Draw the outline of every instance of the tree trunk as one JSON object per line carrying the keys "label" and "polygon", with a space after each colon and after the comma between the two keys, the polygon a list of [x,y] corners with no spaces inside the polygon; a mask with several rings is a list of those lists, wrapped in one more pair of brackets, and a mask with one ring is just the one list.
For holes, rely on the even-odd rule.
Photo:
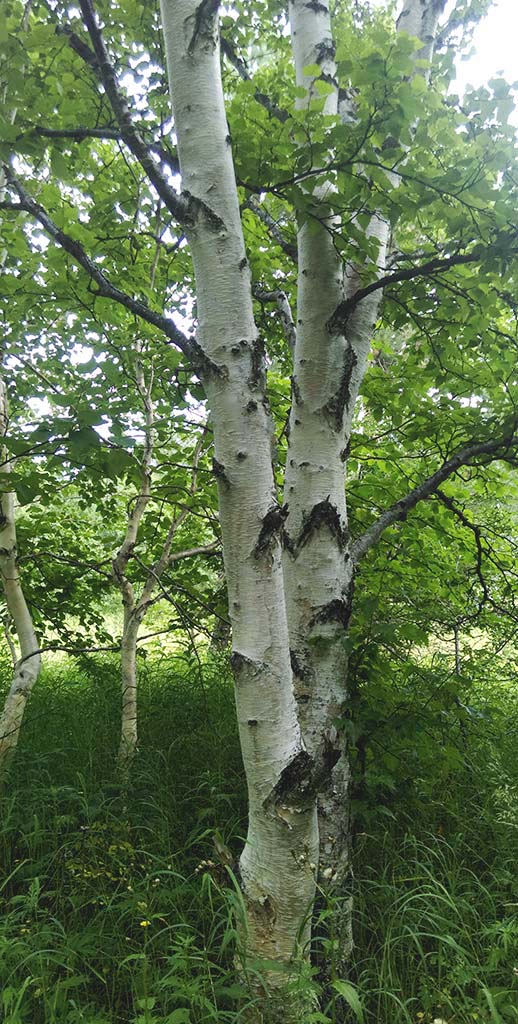
{"label": "tree trunk", "polygon": [[[350,928],[351,911],[348,812],[349,771],[344,738],[336,724],[343,717],[347,695],[347,660],[344,640],[352,602],[352,574],[344,483],[345,415],[351,376],[356,359],[350,340],[341,333],[330,334],[326,324],[344,296],[343,268],[332,234],[341,227],[333,217],[323,221],[305,218],[298,230],[298,282],[297,325],[288,454],[284,495],[289,510],[285,530],[284,569],[292,661],[302,732],[309,751],[318,757],[325,748],[335,750],[336,765],[319,800],[320,862],[319,883],[324,892],[335,896],[334,927],[341,960],[346,960],[351,947]],[[305,75],[306,66],[318,65],[325,82],[336,86],[326,99],[325,114],[338,113],[338,93],[330,15],[326,5],[296,0],[289,7],[297,85],[306,88],[306,96],[298,99],[299,108],[306,108],[313,95],[315,75]],[[329,186],[312,191],[316,206],[334,190]]]}
{"label": "tree trunk", "polygon": [[[5,598],[8,610],[18,636],[20,655],[14,666],[13,677],[0,719],[0,774],[4,769],[16,750],[26,705],[33,687],[38,677],[41,664],[38,641],[23,591],[17,564],[17,545],[15,521],[15,495],[13,491],[1,490],[0,495],[0,570]],[[7,395],[4,382],[0,380],[0,434],[5,437],[8,421]],[[4,478],[4,485],[11,471],[6,449],[2,447],[0,472]]]}
{"label": "tree trunk", "polygon": [[[322,890],[333,899],[334,949],[323,966],[323,974],[345,973],[352,945],[352,881],[350,863],[350,827],[349,771],[345,737],[340,727],[347,705],[347,668],[346,637],[353,596],[353,575],[345,491],[345,465],[355,405],[366,369],[381,293],[372,293],[355,307],[343,332],[329,327],[334,310],[361,285],[361,266],[344,273],[332,233],[341,230],[336,217],[318,217],[319,203],[333,198],[334,186],[330,182],[311,191],[316,217],[305,216],[298,230],[298,284],[297,321],[289,444],[284,495],[289,511],[285,528],[284,570],[291,653],[302,733],[309,752],[314,755],[326,748],[334,748],[339,758],[319,798],[320,865],[319,880]],[[350,104],[339,108],[330,13],[326,2],[314,4],[293,0],[290,6],[291,35],[297,82],[307,93],[297,101],[300,110],[308,107],[315,94],[315,81],[320,78],[333,87],[326,100],[325,114],[339,114],[345,124],[352,116]],[[431,59],[438,18],[445,0],[406,0],[397,28],[419,37],[426,45],[416,56]],[[366,232],[378,242],[375,273],[383,274],[389,240],[389,224],[375,211]],[[321,70],[308,75],[304,70],[315,65]]]}
{"label": "tree trunk", "polygon": [[187,0],[162,0],[162,14],[183,189],[190,195],[193,213],[188,235],[195,268],[197,290],[199,362],[214,426],[214,470],[218,480],[225,571],[228,589],[238,723],[249,796],[248,838],[240,859],[240,874],[246,918],[242,944],[246,965],[273,959],[284,971],[263,970],[263,978],[270,991],[260,1006],[265,1020],[288,1021],[290,1012],[300,1020],[299,1011],[289,1010],[285,986],[293,959],[307,944],[310,928],[310,913],[315,891],[314,865],[318,852],[313,763],[303,747],[293,691],[279,537],[283,517],[276,500],[271,459],[272,426],[266,397],[263,351],[253,318],[250,276],[246,257],[221,83],[217,12],[214,5]]}
{"label": "tree trunk", "polygon": [[117,762],[119,768],[124,774],[128,773],[137,751],[138,737],[137,671],[136,663],[137,649],[137,640],[140,621],[134,601],[129,602],[126,592],[123,597],[124,605],[123,629],[121,645],[121,673],[122,697],[121,736]]}

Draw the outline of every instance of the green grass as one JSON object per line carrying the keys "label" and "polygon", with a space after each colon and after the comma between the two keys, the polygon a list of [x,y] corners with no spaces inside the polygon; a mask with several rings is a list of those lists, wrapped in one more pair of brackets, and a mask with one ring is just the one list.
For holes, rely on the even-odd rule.
{"label": "green grass", "polygon": [[[128,793],[121,789],[113,768],[118,739],[119,687],[116,661],[94,660],[53,666],[45,672],[33,695],[20,750],[0,798],[0,1021],[4,1024],[223,1024],[243,1020],[246,997],[233,972],[235,933],[232,907],[236,897],[222,868],[196,872],[200,860],[214,859],[213,834],[217,830],[237,854],[246,822],[244,785],[233,711],[232,689],[224,664],[205,665],[179,660],[142,663],[140,690],[140,749]],[[445,777],[438,744],[436,790],[427,761],[425,780],[416,769],[410,786],[402,763],[400,783],[389,800],[373,792],[356,823],[356,950],[351,979],[361,998],[366,1024],[428,1024],[437,1017],[451,1024],[496,1024],[518,1021],[518,767],[516,763],[516,700],[493,695],[493,716],[470,729],[463,760]]]}

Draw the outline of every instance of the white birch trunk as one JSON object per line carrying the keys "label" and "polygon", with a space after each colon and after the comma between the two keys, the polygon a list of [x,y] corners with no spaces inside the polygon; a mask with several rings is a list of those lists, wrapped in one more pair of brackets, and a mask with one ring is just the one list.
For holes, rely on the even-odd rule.
{"label": "white birch trunk", "polygon": [[[327,323],[344,296],[343,269],[331,234],[341,226],[333,220],[321,223],[309,218],[298,230],[298,291],[292,405],[284,497],[289,509],[285,530],[284,569],[292,661],[303,736],[310,753],[326,752],[336,763],[328,784],[319,798],[320,860],[320,886],[342,897],[343,907],[336,906],[336,922],[342,955],[347,955],[350,944],[350,876],[348,841],[349,774],[344,741],[334,723],[343,716],[346,698],[347,659],[344,643],[352,599],[352,574],[344,483],[345,413],[355,356],[349,337],[328,332]],[[336,86],[326,101],[326,114],[338,114],[338,101],[330,14],[326,3],[308,4],[303,0],[294,0],[289,9],[297,85],[306,87],[306,97],[297,102],[303,108],[312,96],[314,78],[304,75],[305,66],[319,64],[324,80]],[[316,203],[326,198],[326,190],[320,187],[312,193]]]}
{"label": "white birch trunk", "polygon": [[133,587],[126,579],[121,586],[123,597],[123,628],[121,644],[121,678],[122,698],[121,721],[121,735],[117,761],[119,768],[124,774],[128,773],[138,749],[138,706],[137,697],[138,693],[137,662],[137,641],[139,628],[142,618],[134,596]]}
{"label": "white birch trunk", "polygon": [[[355,307],[342,334],[328,330],[334,309],[361,285],[359,267],[344,277],[331,232],[339,227],[334,220],[320,222],[312,218],[302,223],[298,233],[298,306],[290,430],[284,497],[289,509],[285,530],[284,574],[292,659],[304,741],[312,754],[327,748],[333,757],[341,755],[319,800],[320,880],[323,889],[341,900],[335,907],[334,929],[338,945],[334,969],[344,972],[352,943],[351,922],[352,899],[349,860],[349,776],[345,740],[336,733],[335,722],[344,716],[347,699],[347,660],[345,642],[352,602],[353,582],[345,492],[345,463],[355,406],[367,365],[381,294],[373,293]],[[318,64],[323,80],[336,86],[326,100],[326,114],[338,113],[331,18],[326,0],[317,4],[291,0],[290,21],[297,85],[305,87],[307,96],[297,101],[303,109],[312,98],[315,78],[304,74],[306,66]],[[406,0],[397,28],[422,38],[425,45],[417,56],[431,59],[435,30],[445,0]],[[375,212],[366,233],[378,240],[377,273],[383,274],[389,239],[389,224]],[[312,192],[316,205],[326,198],[326,188],[320,186]],[[341,113],[345,123],[351,114],[349,107]]]}
{"label": "white birch trunk", "polygon": [[[16,750],[27,701],[39,674],[41,663],[38,640],[34,628],[31,615],[25,599],[17,564],[17,544],[15,520],[15,495],[13,491],[1,490],[0,495],[0,571],[7,608],[16,631],[20,650],[20,658],[15,662],[12,681],[0,719],[0,773]],[[8,421],[7,393],[4,382],[0,379],[0,434],[5,437]],[[6,449],[2,446],[0,456],[2,463],[0,470],[5,482],[11,471]]]}
{"label": "white birch trunk", "polygon": [[143,456],[140,467],[141,477],[140,491],[128,513],[126,532],[121,546],[112,563],[113,578],[121,592],[123,608],[123,629],[121,643],[121,735],[117,761],[119,769],[127,775],[137,751],[138,741],[138,720],[136,655],[138,631],[145,610],[136,599],[133,586],[125,573],[138,539],[139,528],[151,496],[152,465],[155,435],[154,426],[154,412],[151,392],[152,378],[146,383],[142,366],[140,342],[138,343],[135,365],[135,378],[138,392],[143,403],[145,423]]}
{"label": "white birch trunk", "polygon": [[[311,761],[303,748],[293,692],[279,538],[283,518],[276,501],[271,460],[271,422],[266,400],[262,349],[253,318],[250,276],[247,264],[221,83],[217,5],[189,0],[162,0],[162,17],[183,186],[194,198],[195,215],[188,231],[196,276],[200,362],[214,429],[215,456],[214,467],[218,479],[223,547],[232,629],[237,715],[249,797],[249,824],[246,844],[240,859],[240,873],[246,916],[245,953],[249,961],[266,958],[289,967],[298,947],[309,938],[309,914],[316,886],[310,864],[317,858],[318,844]],[[283,988],[286,976],[278,971],[266,974],[271,990]],[[288,1020],[286,1007],[274,1018],[273,995],[265,1003],[270,1005],[271,1019]]]}

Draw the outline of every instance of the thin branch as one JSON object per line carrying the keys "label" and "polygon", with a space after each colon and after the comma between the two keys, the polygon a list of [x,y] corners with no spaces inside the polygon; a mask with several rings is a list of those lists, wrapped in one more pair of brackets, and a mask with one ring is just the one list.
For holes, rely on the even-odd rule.
{"label": "thin branch", "polygon": [[512,432],[507,436],[488,441],[472,444],[460,450],[442,465],[439,469],[401,499],[385,510],[371,526],[358,538],[352,543],[351,556],[355,565],[377,543],[385,530],[396,522],[404,520],[409,512],[421,501],[436,493],[440,485],[463,466],[470,465],[484,465],[491,461],[508,457],[511,449],[518,447],[518,435],[514,433],[515,427]]}
{"label": "thin branch", "polygon": [[58,228],[44,208],[26,193],[22,185],[14,176],[8,166],[4,164],[3,168],[7,183],[19,196],[19,203],[0,203],[0,208],[23,210],[31,214],[45,230],[86,272],[98,287],[97,296],[110,299],[125,307],[137,316],[161,330],[189,359],[195,361],[197,350],[196,343],[181,332],[171,319],[151,309],[145,302],[135,299],[111,283],[99,267],[85,251],[80,243]]}
{"label": "thin branch", "polygon": [[101,33],[93,5],[89,0],[80,0],[80,7],[93,47],[93,52],[72,32],[67,29],[62,29],[72,47],[99,75],[120,128],[121,137],[140,164],[171,214],[183,225],[192,221],[195,216],[198,204],[193,204],[189,197],[179,194],[173,189],[159,167],[152,158],[149,147],[144,141],[133,121],[127,102],[122,92]]}
{"label": "thin branch", "polygon": [[202,545],[188,549],[171,553],[169,560],[170,564],[183,559],[202,555],[211,555],[220,553],[221,549],[221,543],[219,539],[217,539],[206,545]]}
{"label": "thin branch", "polygon": [[[164,572],[171,562],[176,560],[171,551],[172,544],[178,530],[190,513],[190,509],[187,505],[179,514],[175,515],[171,523],[160,555],[154,565],[148,568],[148,576],[138,606],[144,608],[149,604],[154,592],[156,583],[159,582]],[[189,495],[194,496],[198,487],[198,469],[204,441],[207,433],[207,429],[205,425],[196,445],[193,456],[191,484],[189,490]],[[181,552],[178,557],[183,557]]]}
{"label": "thin branch", "polygon": [[259,302],[264,303],[274,302],[277,305],[282,323],[285,336],[291,349],[294,350],[296,342],[296,327],[293,318],[288,298],[285,292],[279,289],[270,291],[264,290],[257,285],[253,287],[253,295]]}
{"label": "thin branch", "polygon": [[[244,60],[236,51],[228,39],[222,36],[220,40],[221,51],[237,72],[243,81],[253,81],[252,77]],[[278,107],[268,96],[256,89],[254,93],[254,97],[268,112],[273,117],[282,123],[284,123],[289,119],[290,115],[286,109]]]}
{"label": "thin branch", "polygon": [[[68,139],[72,141],[80,142],[90,139],[124,141],[122,134],[120,129],[107,127],[89,128],[85,127],[56,129],[48,128],[35,124],[19,135],[15,141],[18,141],[34,134],[40,137],[51,139]],[[162,162],[168,163],[174,173],[179,173],[179,163],[177,155],[153,141],[149,146],[149,151],[156,154]]]}
{"label": "thin branch", "polygon": [[144,408],[145,421],[143,457],[140,466],[140,490],[128,514],[126,532],[120,548],[112,563],[114,576],[123,591],[128,582],[125,575],[128,563],[133,553],[137,540],[141,521],[151,496],[152,472],[152,463],[156,433],[154,423],[154,408],[152,398],[153,375],[151,370],[148,382],[146,383],[141,357],[142,351],[142,345],[138,341],[135,371],[136,386]]}
{"label": "thin branch", "polygon": [[479,261],[483,254],[480,247],[476,247],[471,253],[458,253],[450,257],[442,258],[438,257],[419,265],[403,269],[381,276],[367,286],[358,289],[348,298],[338,305],[327,323],[327,329],[331,334],[343,332],[351,314],[361,301],[374,292],[384,289],[394,284],[422,277],[427,277],[435,273],[444,273],[456,266],[473,263]]}
{"label": "thin branch", "polygon": [[254,196],[249,196],[245,203],[243,204],[242,209],[248,209],[256,215],[264,224],[273,240],[296,264],[298,260],[298,253],[297,244],[286,239],[274,217],[268,211]]}
{"label": "thin branch", "polygon": [[[477,552],[476,572],[482,591],[482,598],[479,604],[479,612],[482,608],[483,604],[490,600],[488,589],[482,571],[483,554],[482,539],[482,533],[481,529],[478,525],[471,522],[454,500],[447,495],[439,488],[437,488],[435,494],[446,507],[457,517],[464,527],[470,530],[474,534]],[[458,634],[456,634],[456,642],[458,638]]]}

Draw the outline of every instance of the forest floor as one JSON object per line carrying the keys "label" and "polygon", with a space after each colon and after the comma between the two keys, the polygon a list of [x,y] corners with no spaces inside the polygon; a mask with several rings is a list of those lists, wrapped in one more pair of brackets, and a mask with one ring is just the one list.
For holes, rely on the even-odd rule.
{"label": "forest floor", "polygon": [[[120,784],[114,770],[119,724],[119,687],[116,662],[107,660],[58,663],[44,672],[31,701],[20,750],[0,795],[0,1021],[5,1024],[237,1024],[248,994],[233,969],[239,896],[231,873],[215,855],[214,834],[237,856],[246,826],[245,788],[235,726],[231,683],[224,664],[177,659],[142,662],[140,688],[140,748],[128,788]],[[369,772],[359,788],[355,820],[355,953],[349,981],[363,1008],[353,1016],[367,1024],[496,1024],[518,1021],[518,702],[515,695],[491,691],[491,709],[460,729],[457,760],[444,764],[440,735],[430,738],[437,754],[421,765],[418,750],[407,747],[393,778],[376,771],[375,742]],[[326,907],[315,929],[315,957],[332,955]],[[332,1004],[314,1019],[340,1023]]]}

